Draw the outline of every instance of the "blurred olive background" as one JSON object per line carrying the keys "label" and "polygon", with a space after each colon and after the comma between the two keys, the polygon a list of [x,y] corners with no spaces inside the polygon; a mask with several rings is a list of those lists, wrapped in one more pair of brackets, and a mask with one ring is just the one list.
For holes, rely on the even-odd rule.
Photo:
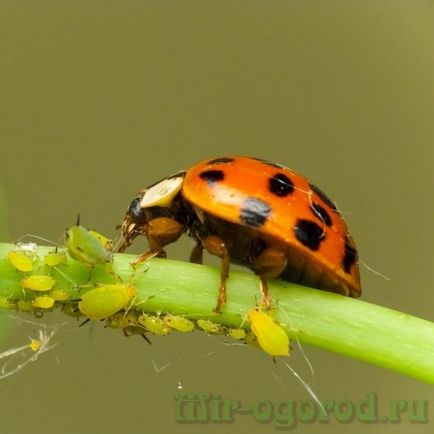
{"label": "blurred olive background", "polygon": [[[284,164],[307,175],[339,204],[356,240],[363,262],[392,280],[385,280],[361,265],[364,299],[434,321],[433,269],[434,45],[434,4],[430,1],[169,1],[0,1],[0,182],[3,188],[8,234],[2,241],[13,241],[27,232],[56,241],[80,212],[83,224],[112,236],[135,192],[154,181],[205,158],[234,154],[252,155]],[[220,394],[223,398],[240,400],[246,408],[257,400],[307,399],[311,398],[295,377],[264,354],[249,348],[223,345],[224,340],[197,333],[152,339],[152,347],[139,338],[124,338],[120,332],[105,330],[98,324],[78,329],[75,321],[53,313],[41,321],[49,324],[64,323],[55,339],[59,345],[18,374],[0,382],[1,433],[185,433],[215,432],[260,433],[275,429],[272,422],[260,424],[249,415],[237,415],[233,424],[182,424],[175,421],[175,394],[180,381],[184,391]],[[315,370],[314,389],[321,399],[363,399],[368,391],[377,393],[380,414],[387,414],[389,399],[431,399],[430,418],[434,419],[432,387],[382,369],[309,347],[303,347]],[[294,431],[310,433],[362,429],[366,432],[429,433],[431,424],[409,424],[404,416],[402,423],[298,424]],[[28,342],[27,334],[36,328],[10,320],[10,334],[1,341],[2,350]],[[310,371],[298,348],[289,362],[305,380],[311,381]],[[169,250],[172,257],[187,259],[191,242],[185,239]],[[142,239],[135,248],[137,252],[146,245]]]}

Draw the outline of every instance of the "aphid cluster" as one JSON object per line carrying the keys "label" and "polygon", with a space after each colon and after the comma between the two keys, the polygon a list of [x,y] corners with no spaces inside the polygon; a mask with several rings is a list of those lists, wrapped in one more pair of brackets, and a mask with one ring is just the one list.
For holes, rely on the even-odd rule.
{"label": "aphid cluster", "polygon": [[[36,252],[36,244],[32,243],[19,243],[14,250],[8,253],[7,258],[8,264],[14,268],[21,276],[20,282],[20,286],[23,297],[19,298],[13,293],[7,298],[8,308],[16,308],[22,311],[33,312],[37,315],[41,315],[43,311],[53,308],[56,302],[51,293],[56,281],[54,275],[58,270],[56,267],[65,262],[59,261],[60,256],[65,259],[64,253],[51,252],[45,255],[42,262]],[[57,261],[52,261],[53,257],[56,257]]]}
{"label": "aphid cluster", "polygon": [[[0,305],[4,308],[16,308],[21,311],[32,312],[37,316],[41,316],[44,311],[48,311],[60,304],[65,312],[77,316],[80,311],[80,303],[83,303],[84,309],[92,303],[92,297],[94,293],[115,293],[117,298],[122,300],[117,300],[118,309],[113,306],[108,311],[109,315],[124,307],[124,302],[118,291],[113,290],[112,285],[109,284],[107,290],[95,287],[92,292],[88,282],[92,271],[100,266],[108,280],[116,280],[111,271],[112,254],[111,250],[113,246],[110,240],[95,231],[89,231],[78,224],[66,230],[65,235],[65,248],[58,247],[38,257],[36,243],[18,243],[15,248],[8,253],[3,266],[12,267],[20,276],[18,289],[12,285],[8,288],[10,296],[0,298]],[[64,272],[67,262],[72,258],[89,268],[87,272],[85,268],[80,282],[72,282]],[[106,313],[101,313],[102,317],[106,317]],[[84,297],[84,301],[80,300]]]}
{"label": "aphid cluster", "polygon": [[[199,329],[211,335],[223,335],[235,340],[259,347],[273,356],[289,353],[289,343],[285,332],[277,322],[272,319],[269,312],[263,312],[257,308],[250,310],[245,320],[250,326],[250,330],[243,328],[230,328],[208,319],[193,319],[171,313],[153,314],[136,310],[135,304],[137,289],[131,284],[123,283],[114,274],[111,267],[113,258],[112,251],[113,245],[109,239],[94,231],[89,231],[78,224],[66,230],[65,243],[66,251],[58,248],[45,254],[40,258],[37,254],[36,245],[31,243],[19,245],[7,255],[6,262],[20,274],[20,288],[23,294],[17,299],[10,297],[0,299],[0,306],[4,308],[14,308],[40,316],[46,311],[61,305],[64,312],[78,318],[84,315],[88,320],[105,321],[106,327],[123,330],[125,336],[142,335],[147,339],[146,334],[166,336],[173,331],[188,333]],[[71,258],[86,266],[89,273],[86,279],[80,284],[70,281],[62,271]],[[99,267],[104,270],[110,283],[95,285],[89,283],[90,274]]]}

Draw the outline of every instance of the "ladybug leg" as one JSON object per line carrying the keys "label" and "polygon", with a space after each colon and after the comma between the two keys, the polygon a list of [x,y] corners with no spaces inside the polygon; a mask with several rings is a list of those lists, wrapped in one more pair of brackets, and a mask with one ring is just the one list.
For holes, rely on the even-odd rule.
{"label": "ladybug leg", "polygon": [[226,294],[226,281],[228,277],[229,273],[230,260],[228,252],[225,244],[223,240],[219,237],[211,235],[202,240],[203,247],[212,255],[218,256],[222,259],[221,266],[221,280],[217,302],[213,312],[220,313],[222,305],[226,303],[227,299]]}
{"label": "ladybug leg", "polygon": [[204,248],[201,243],[197,243],[195,247],[192,250],[190,256],[190,262],[198,264],[202,264],[203,262],[203,250]]}
{"label": "ladybug leg", "polygon": [[135,258],[131,263],[132,266],[135,267],[153,258],[154,257],[159,257],[166,258],[167,256],[166,251],[162,250],[157,251],[147,250]]}
{"label": "ladybug leg", "polygon": [[167,217],[159,217],[147,222],[143,230],[143,232],[147,237],[149,245],[149,249],[133,260],[132,265],[136,266],[156,256],[162,257],[166,258],[166,254],[163,249],[167,245],[176,241],[181,236],[184,231],[184,226],[175,220]]}
{"label": "ladybug leg", "polygon": [[261,304],[265,305],[267,308],[271,307],[271,298],[268,292],[268,286],[266,278],[273,278],[278,276],[283,272],[287,265],[287,259],[285,251],[276,247],[268,247],[259,254],[255,259],[253,264],[253,268],[256,274],[259,276],[260,280]]}

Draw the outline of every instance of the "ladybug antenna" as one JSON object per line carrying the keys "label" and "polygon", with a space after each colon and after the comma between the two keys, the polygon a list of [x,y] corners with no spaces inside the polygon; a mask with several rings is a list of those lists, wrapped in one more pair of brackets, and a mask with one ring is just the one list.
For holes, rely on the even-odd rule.
{"label": "ladybug antenna", "polygon": [[80,226],[80,214],[78,213],[77,215],[76,226]]}

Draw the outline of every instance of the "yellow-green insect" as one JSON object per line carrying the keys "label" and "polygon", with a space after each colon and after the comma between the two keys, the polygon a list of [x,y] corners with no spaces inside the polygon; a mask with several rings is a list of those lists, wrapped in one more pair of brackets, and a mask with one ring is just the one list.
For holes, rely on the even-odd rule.
{"label": "yellow-green insect", "polygon": [[78,261],[91,267],[101,264],[110,263],[112,260],[112,252],[105,247],[108,244],[105,237],[94,231],[90,231],[79,224],[77,220],[77,224],[66,230],[65,235],[65,245],[70,256]]}
{"label": "yellow-green insect", "polygon": [[30,289],[36,291],[47,291],[51,290],[55,283],[55,280],[51,276],[47,275],[37,275],[35,274],[21,280],[21,286],[26,289]]}
{"label": "yellow-green insect", "polygon": [[17,250],[15,250],[8,253],[7,257],[10,263],[18,270],[22,272],[28,272],[32,271],[33,267],[32,259],[25,253],[21,251]]}
{"label": "yellow-green insect", "polygon": [[226,330],[225,326],[220,325],[209,320],[198,319],[197,322],[198,327],[199,327],[207,333],[210,334],[225,334]]}
{"label": "yellow-green insect", "polygon": [[184,317],[170,314],[166,314],[163,319],[164,322],[171,328],[181,332],[190,332],[194,330],[195,326],[195,324],[190,320]]}
{"label": "yellow-green insect", "polygon": [[40,340],[35,339],[31,339],[29,346],[30,349],[35,352],[39,351],[40,348],[42,343],[41,342]]}
{"label": "yellow-green insect", "polygon": [[148,331],[154,334],[159,335],[165,336],[169,334],[171,330],[160,317],[156,316],[149,315],[144,313],[139,316],[138,320],[139,324],[143,325],[146,329]]}
{"label": "yellow-green insect", "polygon": [[52,297],[44,295],[45,296],[39,296],[32,300],[31,303],[33,307],[43,309],[49,309],[53,307],[55,303],[55,301]]}
{"label": "yellow-green insect", "polygon": [[280,355],[285,356],[289,355],[289,339],[286,332],[280,324],[268,314],[256,308],[249,310],[248,315],[251,324],[251,328],[257,339],[260,346],[264,351],[273,356],[278,356]]}
{"label": "yellow-green insect", "polygon": [[244,329],[240,328],[230,328],[228,331],[228,337],[229,337],[235,340],[244,340],[246,337],[246,332]]}
{"label": "yellow-green insect", "polygon": [[92,320],[99,320],[107,318],[121,310],[129,307],[137,293],[136,288],[130,285],[120,284],[106,284],[95,288],[88,291],[81,296],[81,301],[78,303],[79,311]]}
{"label": "yellow-green insect", "polygon": [[17,303],[17,307],[19,311],[24,312],[33,312],[35,309],[29,301],[23,300],[18,300]]}
{"label": "yellow-green insect", "polygon": [[66,263],[66,256],[64,252],[49,252],[51,253],[47,253],[44,257],[44,264],[49,267],[55,267]]}

